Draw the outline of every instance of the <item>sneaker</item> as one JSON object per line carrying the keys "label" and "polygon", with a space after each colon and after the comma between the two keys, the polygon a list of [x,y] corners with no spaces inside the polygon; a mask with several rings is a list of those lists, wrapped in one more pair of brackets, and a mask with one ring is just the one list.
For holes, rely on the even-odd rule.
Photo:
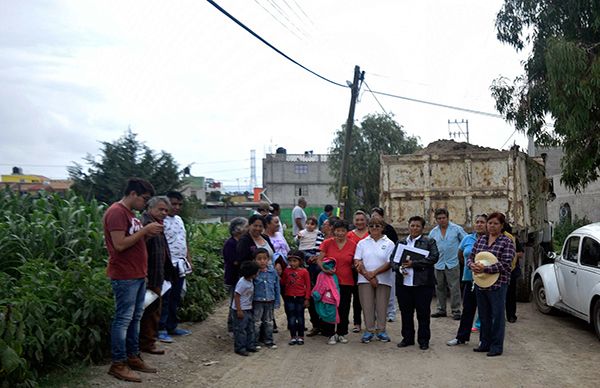
{"label": "sneaker", "polygon": [[394,316],[390,316],[387,318],[387,322],[395,322],[395,318]]}
{"label": "sneaker", "polygon": [[461,314],[459,313],[454,313],[453,316],[453,320],[461,320]]}
{"label": "sneaker", "polygon": [[353,333],[359,333],[361,330],[361,326],[359,325],[354,325],[353,329],[352,330]]}
{"label": "sneaker", "polygon": [[244,350],[239,350],[241,351],[235,351],[236,354],[247,357],[248,355],[249,357],[249,355],[248,351]]}
{"label": "sneaker", "polygon": [[472,327],[471,332],[475,333],[479,331],[480,330],[476,327]]}
{"label": "sneaker", "polygon": [[188,330],[177,328],[174,330],[169,332],[168,334],[175,336],[186,336],[191,334],[192,332]]}
{"label": "sneaker", "polygon": [[336,335],[334,335],[329,338],[328,343],[330,345],[335,345],[338,341],[338,336]]}
{"label": "sneaker", "polygon": [[458,340],[460,339],[455,338],[447,342],[447,346],[455,346],[464,344],[468,344],[468,341]]}
{"label": "sneaker", "polygon": [[172,337],[165,331],[162,330],[158,332],[158,340],[164,343],[173,343],[174,341]]}
{"label": "sneaker", "polygon": [[377,339],[382,342],[390,342],[390,338],[385,331],[384,331],[377,334]]}
{"label": "sneaker", "polygon": [[298,344],[297,339],[293,338],[288,342],[288,345],[293,346],[293,345],[297,345]]}
{"label": "sneaker", "polygon": [[273,343],[274,344],[265,344],[265,347],[269,349],[277,349],[277,345]]}
{"label": "sneaker", "polygon": [[348,341],[344,336],[340,335],[339,335],[337,339],[339,341],[337,342],[344,343],[348,343]]}
{"label": "sneaker", "polygon": [[297,338],[297,345],[304,345],[304,339],[300,337],[301,338]]}
{"label": "sneaker", "polygon": [[254,353],[258,352],[261,348],[258,346],[254,348],[250,348],[246,350],[249,352]]}
{"label": "sneaker", "polygon": [[447,316],[446,312],[438,311],[432,314],[431,315],[432,318],[446,317]]}
{"label": "sneaker", "polygon": [[259,350],[263,348],[259,345],[258,345],[254,347],[256,348],[254,349]]}
{"label": "sneaker", "polygon": [[374,338],[374,334],[367,331],[365,331],[361,339],[361,342],[364,343],[368,343]]}
{"label": "sneaker", "polygon": [[312,328],[306,335],[308,337],[312,337],[317,335],[321,333],[320,329],[316,328]]}

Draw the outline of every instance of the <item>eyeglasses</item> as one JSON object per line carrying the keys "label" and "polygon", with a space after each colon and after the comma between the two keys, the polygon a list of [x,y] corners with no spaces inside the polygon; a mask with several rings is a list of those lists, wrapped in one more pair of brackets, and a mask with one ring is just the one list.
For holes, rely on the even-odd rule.
{"label": "eyeglasses", "polygon": [[368,227],[371,228],[383,228],[383,225],[379,224],[369,224]]}

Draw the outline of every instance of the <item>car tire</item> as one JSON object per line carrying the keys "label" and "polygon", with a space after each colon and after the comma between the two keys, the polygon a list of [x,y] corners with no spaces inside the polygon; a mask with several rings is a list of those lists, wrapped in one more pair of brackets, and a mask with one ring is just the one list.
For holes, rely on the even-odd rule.
{"label": "car tire", "polygon": [[592,312],[591,322],[595,330],[597,336],[600,341],[600,299],[596,299],[596,300],[593,307]]}
{"label": "car tire", "polygon": [[536,307],[541,313],[545,314],[549,314],[552,312],[553,308],[547,305],[545,292],[545,288],[543,282],[541,278],[537,278],[534,282],[533,287],[533,297]]}

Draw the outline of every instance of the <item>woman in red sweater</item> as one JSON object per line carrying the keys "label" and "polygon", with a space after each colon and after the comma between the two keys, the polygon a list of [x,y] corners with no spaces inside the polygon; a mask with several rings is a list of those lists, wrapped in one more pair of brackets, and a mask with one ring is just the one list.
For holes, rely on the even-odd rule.
{"label": "woman in red sweater", "polygon": [[304,316],[304,309],[308,307],[311,292],[311,288],[309,272],[300,266],[304,259],[304,253],[297,250],[291,250],[288,255],[288,259],[289,267],[285,268],[281,278],[281,283],[284,290],[284,301],[291,338],[288,345],[304,345],[304,329],[305,325]]}

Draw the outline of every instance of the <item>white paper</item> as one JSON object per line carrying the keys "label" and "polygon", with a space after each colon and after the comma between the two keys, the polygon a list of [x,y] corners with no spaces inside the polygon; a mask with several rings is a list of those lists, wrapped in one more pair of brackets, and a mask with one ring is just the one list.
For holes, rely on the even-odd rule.
{"label": "white paper", "polygon": [[396,252],[393,261],[396,263],[400,263],[403,253],[405,250],[411,252],[427,257],[429,256],[429,251],[413,247],[408,246],[403,244],[398,244]]}
{"label": "white paper", "polygon": [[145,297],[144,302],[144,309],[154,302],[158,297],[158,295],[154,292],[152,290],[146,289]]}
{"label": "white paper", "polygon": [[164,280],[163,283],[161,292],[161,296],[165,296],[164,295],[171,287],[171,282]]}

